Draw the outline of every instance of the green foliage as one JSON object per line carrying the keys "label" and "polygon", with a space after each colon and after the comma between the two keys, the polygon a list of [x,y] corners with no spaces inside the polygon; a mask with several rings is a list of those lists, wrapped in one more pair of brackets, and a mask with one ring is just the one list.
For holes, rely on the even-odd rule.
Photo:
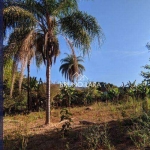
{"label": "green foliage", "polygon": [[[24,77],[23,80],[22,92],[20,94],[19,91],[18,85],[19,79],[19,75],[16,79],[14,86],[14,89],[12,97],[9,96],[10,92],[10,88],[8,86],[7,81],[4,82],[5,86],[4,87],[4,108],[5,114],[23,113],[24,112],[27,110],[27,93],[28,87],[27,82],[27,78]],[[30,77],[30,87],[29,85],[30,91],[30,99],[32,110],[33,111],[45,110],[46,100],[46,91],[45,84],[41,81],[42,82],[37,81],[36,77]],[[53,90],[52,91],[53,93]]]}
{"label": "green foliage", "polygon": [[91,86],[87,87],[83,92],[83,95],[84,105],[89,105],[96,101],[99,96],[100,98],[101,93],[102,92],[100,92],[95,88],[97,87],[92,87]]}
{"label": "green foliage", "polygon": [[63,106],[68,107],[77,105],[81,106],[82,105],[87,105],[92,104],[95,100],[96,102],[97,97],[101,96],[100,95],[100,92],[94,88],[89,87],[89,88],[84,89],[84,88],[80,90],[80,89],[73,87],[75,86],[70,86],[70,87],[66,85],[64,85],[64,86],[60,88],[60,94],[57,94],[54,98],[54,105],[59,106]]}
{"label": "green foliage", "polygon": [[82,135],[83,140],[82,145],[83,148],[84,146],[84,149],[89,150],[95,150],[102,147],[108,149],[108,150],[112,150],[113,148],[114,147],[110,144],[109,133],[107,124],[106,124],[103,126],[94,125],[89,127],[83,131],[81,137]]}
{"label": "green foliage", "polygon": [[5,113],[6,116],[6,113],[10,114],[10,113],[13,107],[14,108],[15,107],[15,103],[16,103],[14,99],[9,97],[10,96],[5,96],[4,104],[3,105]]}
{"label": "green foliage", "polygon": [[71,87],[67,86],[62,86],[64,87],[60,88],[60,94],[56,95],[54,99],[54,100],[57,104],[55,105],[58,105],[58,103],[62,106],[70,107],[74,100],[75,101],[77,97],[76,95],[76,91],[74,87],[72,85]]}
{"label": "green foliage", "polygon": [[141,76],[143,76],[145,80],[149,80],[150,78],[150,74],[149,69],[150,71],[150,65],[146,64],[146,65],[142,67],[147,70],[147,72],[141,71]]}
{"label": "green foliage", "polygon": [[144,100],[142,104],[143,111],[147,113],[148,112],[150,111],[150,98],[149,100],[148,98]]}
{"label": "green foliage", "polygon": [[[60,66],[59,71],[61,71],[62,75],[64,75],[65,78],[71,80],[69,81],[74,82],[76,78],[76,75],[74,74],[82,74],[85,69],[84,66],[79,62],[83,62],[83,57],[79,56],[77,58],[75,54],[69,55],[70,54],[66,54],[67,56],[63,59],[61,59],[61,61],[62,65]],[[74,49],[73,52],[74,54]]]}
{"label": "green foliage", "polygon": [[[122,101],[128,102],[142,99],[144,103],[144,101],[150,96],[150,87],[142,83],[137,85],[135,85],[135,80],[132,84],[130,81],[124,86],[119,88],[110,83],[106,84],[107,83],[101,85],[101,87],[93,87],[89,85],[88,87],[80,89],[74,86],[70,86],[64,85],[60,88],[60,93],[55,96],[54,99],[54,105],[59,106],[63,106],[68,107],[76,105],[81,105],[79,106],[85,105],[89,105],[95,102],[102,101],[108,102],[109,101],[113,102],[118,103]],[[149,103],[148,106],[149,108]]]}
{"label": "green foliage", "polygon": [[26,92],[21,92],[23,93],[13,96],[15,97],[10,97],[9,95],[5,95],[4,104],[4,110],[6,116],[6,114],[10,114],[23,113],[26,109],[27,101]]}
{"label": "green foliage", "polygon": [[92,126],[94,127],[90,127],[82,133],[83,138],[85,139],[85,144],[84,142],[82,146],[86,148],[84,149],[88,149],[93,150],[97,149],[100,144],[101,140],[100,127],[98,126]]}
{"label": "green foliage", "polygon": [[114,100],[115,97],[116,99],[119,95],[119,89],[117,88],[110,88],[108,92],[108,94],[110,98],[110,99]]}
{"label": "green foliage", "polygon": [[136,118],[134,118],[132,122],[133,122],[133,124],[131,128],[129,130],[129,134],[131,139],[134,143],[137,148],[140,149],[145,149],[145,148],[150,146],[150,113],[143,113],[140,117]]}
{"label": "green foliage", "polygon": [[[51,87],[51,100],[53,100],[53,99],[56,95],[60,93],[60,89],[59,91],[60,85],[58,84],[51,84],[50,89]],[[44,93],[46,94],[46,90]],[[46,89],[46,88],[45,87],[45,89]]]}
{"label": "green foliage", "polygon": [[11,87],[11,83],[12,79],[11,80],[12,74],[12,70],[11,72],[13,61],[10,59],[6,61],[4,65],[4,76],[5,86],[9,88]]}
{"label": "green foliage", "polygon": [[[30,88],[31,92],[31,93],[35,91],[36,93],[38,91],[40,83],[39,82],[36,77],[30,77],[30,81],[29,86],[28,88],[27,81],[23,84],[23,89],[26,90],[29,88]],[[23,78],[26,80],[27,80],[27,78]]]}
{"label": "green foliage", "polygon": [[65,122],[62,126],[62,127],[61,131],[62,135],[63,138],[68,135],[70,128],[71,130],[71,125],[72,119],[71,118],[72,114],[67,110],[69,109],[64,108],[60,111],[61,117],[61,121],[65,121]]}
{"label": "green foliage", "polygon": [[142,83],[140,84],[138,84],[136,94],[137,100],[138,98],[145,99],[147,97],[149,97],[150,91],[150,89],[146,84]]}

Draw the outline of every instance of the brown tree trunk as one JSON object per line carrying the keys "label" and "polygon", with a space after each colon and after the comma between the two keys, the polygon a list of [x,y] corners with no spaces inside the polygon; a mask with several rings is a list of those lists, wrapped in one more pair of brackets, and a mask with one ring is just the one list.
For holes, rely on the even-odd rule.
{"label": "brown tree trunk", "polygon": [[13,93],[15,80],[16,76],[17,65],[16,65],[14,61],[13,65],[12,78],[12,82],[10,90],[10,97],[12,97]]}
{"label": "brown tree trunk", "polygon": [[[67,41],[71,49],[73,57],[74,69],[74,74],[73,77],[75,74],[78,81],[78,75],[80,72],[79,72],[77,59],[74,49],[73,44],[66,38],[65,38]],[[71,77],[72,83],[73,81],[73,84],[75,79]],[[77,72],[78,74],[76,74]]]}
{"label": "brown tree trunk", "polygon": [[[46,10],[46,18],[48,27],[48,31],[46,35],[45,36],[45,42],[46,58],[46,66],[47,64],[46,69],[46,93],[47,97],[46,104],[46,120],[45,124],[47,125],[50,124],[50,74],[51,68],[50,57],[49,59],[50,55],[50,51],[51,47],[50,45],[52,44],[50,44],[52,41],[51,42],[52,38],[51,40],[53,33],[52,35],[51,20],[50,15],[48,11],[47,7],[45,8]],[[46,1],[45,2],[45,6],[47,6]]]}
{"label": "brown tree trunk", "polygon": [[30,95],[31,91],[30,93],[30,60],[27,65],[27,75],[28,73],[27,78],[28,82],[27,80],[28,85],[27,92],[27,108],[29,112],[31,109]]}
{"label": "brown tree trunk", "polygon": [[21,69],[19,83],[19,94],[21,94],[22,85],[24,74],[24,72],[26,65],[25,65],[27,60],[28,59],[24,60],[22,64],[21,65]]}
{"label": "brown tree trunk", "polygon": [[13,93],[14,86],[15,78],[16,75],[14,74],[12,78],[12,82],[10,92],[10,97],[12,97]]}
{"label": "brown tree trunk", "polygon": [[50,124],[50,69],[51,69],[49,57],[47,55],[47,59],[46,62],[47,60],[46,73],[46,92],[47,96],[46,105],[46,120],[45,124],[47,125]]}

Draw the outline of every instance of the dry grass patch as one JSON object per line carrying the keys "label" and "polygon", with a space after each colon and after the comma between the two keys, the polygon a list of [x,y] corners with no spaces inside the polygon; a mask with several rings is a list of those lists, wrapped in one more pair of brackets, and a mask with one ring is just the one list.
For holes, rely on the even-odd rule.
{"label": "dry grass patch", "polygon": [[[106,103],[99,102],[94,104],[91,106],[69,108],[68,109],[72,114],[72,118],[73,122],[71,126],[72,128],[70,132],[69,137],[62,139],[60,132],[62,126],[62,122],[60,122],[60,109],[53,109],[51,112],[51,123],[49,126],[45,126],[45,112],[33,112],[27,115],[6,116],[4,119],[4,140],[5,150],[13,150],[22,148],[23,149],[31,149],[42,150],[51,149],[55,150],[60,149],[67,149],[67,147],[72,150],[81,148],[81,143],[80,138],[83,128],[87,128],[89,125],[80,124],[80,121],[87,121],[92,122],[98,125],[108,123],[108,127],[110,128],[110,137],[115,141],[111,143],[117,147],[121,150],[122,149],[118,147],[125,147],[126,142],[130,139],[126,139],[126,128],[122,123],[124,119],[130,119],[135,114],[138,116],[141,112],[141,103],[137,102],[132,104],[127,103],[117,104],[110,103],[106,104]],[[91,107],[88,110],[87,107]],[[131,146],[132,143],[129,142]],[[115,137],[116,141],[113,138]],[[122,136],[123,138],[121,142]],[[123,146],[122,144],[123,141]],[[35,147],[36,144],[36,149]]]}

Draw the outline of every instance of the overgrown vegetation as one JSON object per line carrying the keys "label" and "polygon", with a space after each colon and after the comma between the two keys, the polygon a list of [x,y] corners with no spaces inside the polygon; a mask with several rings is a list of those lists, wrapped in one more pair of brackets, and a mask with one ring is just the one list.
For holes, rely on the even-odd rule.
{"label": "overgrown vegetation", "polygon": [[128,82],[127,84],[120,87],[118,87],[112,84],[108,83],[100,82],[96,84],[92,84],[92,81],[90,85],[94,85],[95,86],[81,87],[81,88],[73,86],[61,85],[62,86],[60,89],[60,93],[55,96],[54,99],[54,103],[53,103],[56,107],[61,106],[59,107],[66,106],[64,107],[77,106],[81,106],[90,105],[94,103],[95,102],[101,102],[99,101],[108,102],[106,103],[110,102],[117,103],[125,101],[137,101],[142,99],[145,103],[147,98],[150,96],[150,88],[147,84],[143,82],[140,84],[136,85],[135,82],[131,83],[132,82]]}
{"label": "overgrown vegetation", "polygon": [[61,130],[62,136],[63,138],[67,136],[68,136],[69,130],[71,130],[71,126],[72,120],[71,118],[72,114],[68,111],[69,110],[64,108],[60,111],[61,117],[61,121],[65,121],[63,125],[62,124],[62,129]]}
{"label": "overgrown vegetation", "polygon": [[150,110],[148,113],[144,112],[138,117],[137,118],[133,118],[132,122],[133,124],[131,128],[129,130],[129,134],[131,139],[137,148],[138,149],[144,149],[148,147],[150,147]]}
{"label": "overgrown vegetation", "polygon": [[95,150],[102,147],[105,149],[112,150],[113,148],[113,147],[110,142],[109,136],[109,132],[107,124],[102,125],[104,126],[97,125],[91,126],[84,130],[83,131],[81,137],[82,135],[83,140],[82,144],[82,148],[87,150],[87,149],[91,150]]}
{"label": "overgrown vegetation", "polygon": [[[144,112],[143,103],[143,99],[138,101],[122,102],[116,103],[108,102],[107,104],[104,102],[95,103],[90,106],[93,109],[85,109],[88,107],[79,107],[59,109],[52,109],[52,121],[55,126],[44,127],[43,124],[45,116],[44,112],[34,112],[26,115],[6,116],[4,119],[4,131],[5,135],[4,142],[6,150],[11,148],[12,144],[15,150],[22,146],[21,145],[27,149],[35,149],[34,145],[39,141],[37,149],[51,148],[56,149],[68,149],[75,150],[73,149],[88,150],[96,150],[100,149],[117,150],[121,150],[125,148],[142,149],[149,148],[150,132],[150,109]],[[55,144],[57,139],[59,144]],[[81,125],[82,120],[85,124]],[[59,121],[61,117],[61,122]],[[43,145],[42,143],[46,143]],[[43,146],[46,145],[46,147]]]}

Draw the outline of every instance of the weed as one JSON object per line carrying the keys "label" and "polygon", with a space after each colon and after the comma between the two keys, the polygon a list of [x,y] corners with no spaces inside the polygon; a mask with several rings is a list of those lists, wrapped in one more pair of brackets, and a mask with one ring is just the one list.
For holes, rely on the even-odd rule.
{"label": "weed", "polygon": [[113,150],[114,148],[114,146],[112,146],[110,141],[109,138],[109,133],[108,126],[109,125],[105,124],[103,130],[104,134],[102,140],[102,142],[106,149],[107,148],[109,150]]}
{"label": "weed", "polygon": [[67,142],[66,145],[66,150],[69,150],[71,148],[69,146],[69,142]]}
{"label": "weed", "polygon": [[150,114],[144,113],[142,114],[144,115],[139,116],[141,117],[135,118],[133,120],[133,126],[129,129],[128,133],[129,133],[131,139],[135,145],[138,149],[145,149],[145,147],[150,146]]}
{"label": "weed", "polygon": [[110,108],[113,113],[117,112],[116,111],[116,107],[112,105]]}
{"label": "weed", "polygon": [[71,118],[72,114],[67,110],[69,109],[64,108],[60,111],[61,117],[61,121],[65,120],[66,122],[62,125],[62,129],[61,130],[62,136],[63,138],[68,135],[68,131],[71,129],[71,125],[72,119]]}
{"label": "weed", "polygon": [[[29,135],[28,126],[28,121],[26,117],[25,120],[26,121],[18,122],[17,121],[17,124],[15,120],[16,128],[15,131],[9,133],[8,132],[6,136],[4,136],[4,148],[6,149],[10,149],[14,150],[17,149],[22,150],[26,150],[27,148]],[[11,120],[12,122],[14,121],[12,120]],[[13,148],[12,146],[13,144]]]}
{"label": "weed", "polygon": [[103,147],[109,150],[112,150],[113,148],[111,144],[110,143],[109,137],[108,128],[107,124],[106,124],[103,126],[94,125],[89,127],[82,132],[82,138],[83,136],[82,140],[83,138],[82,147],[84,147],[85,149],[94,150],[95,150],[101,147]]}
{"label": "weed", "polygon": [[38,114],[38,118],[41,119],[43,119],[45,117],[43,113],[44,112],[39,112]]}
{"label": "weed", "polygon": [[150,99],[145,99],[142,104],[143,111],[147,113],[150,109]]}
{"label": "weed", "polygon": [[123,109],[122,108],[121,114],[123,118],[128,116],[127,115],[127,114],[125,110]]}

